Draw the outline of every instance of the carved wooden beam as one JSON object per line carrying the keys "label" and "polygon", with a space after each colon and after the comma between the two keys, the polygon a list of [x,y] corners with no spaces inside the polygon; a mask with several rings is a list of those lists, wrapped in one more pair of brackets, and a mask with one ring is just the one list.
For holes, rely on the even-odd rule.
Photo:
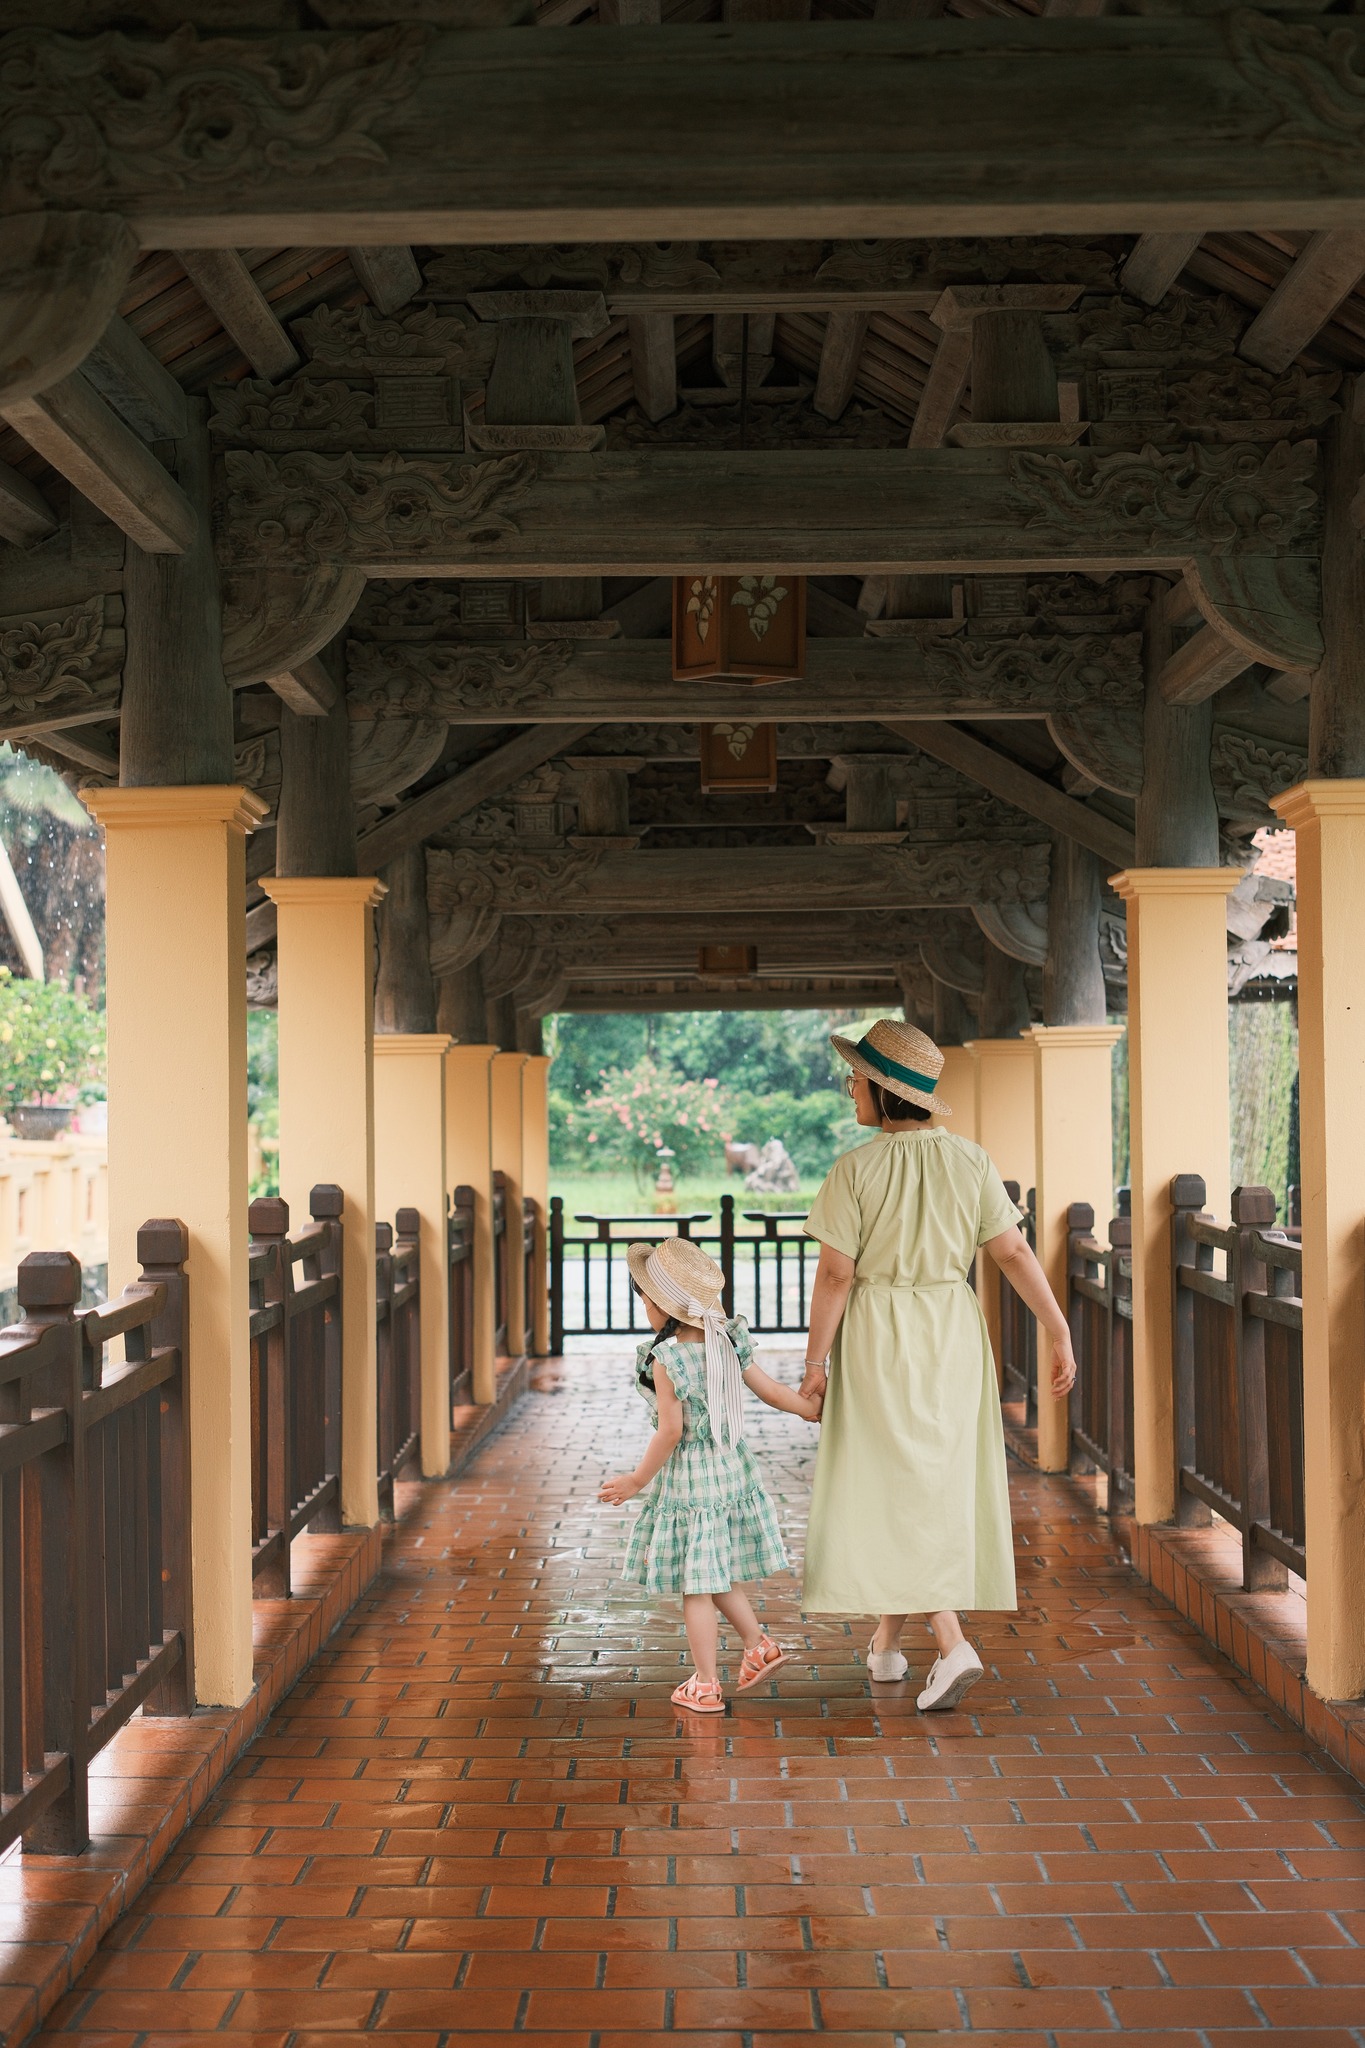
{"label": "carved wooden beam", "polygon": [[6,463],[0,463],[0,538],[20,547],[25,547],[56,532],[60,523],[42,494],[30,480]]}
{"label": "carved wooden beam", "polygon": [[182,439],[190,429],[187,402],[183,389],[121,317],[111,318],[81,368],[87,383],[146,441]]}
{"label": "carved wooden beam", "polygon": [[126,223],[110,213],[19,211],[10,207],[10,217],[0,221],[0,406],[32,395],[77,369],[113,316],[136,256],[136,239]]}
{"label": "carved wooden beam", "polygon": [[1246,671],[1249,665],[1245,651],[1233,645],[1213,627],[1205,624],[1171,653],[1160,669],[1159,690],[1166,702],[1174,704],[1194,704],[1214,695]]}
{"label": "carved wooden beam", "polygon": [[877,639],[828,638],[808,641],[805,678],[769,693],[740,682],[676,683],[668,641],[368,642],[352,635],[348,642],[348,695],[353,715],[437,717],[452,723],[679,723],[778,716],[785,720],[878,720],[897,713],[929,718],[1036,717],[1063,710],[1098,715],[1141,705],[1141,641],[1136,633],[972,638],[926,626],[922,635]]}
{"label": "carved wooden beam", "polygon": [[1045,895],[1049,852],[1046,843],[998,845],[977,840],[906,846],[607,851],[592,849],[539,853],[516,847],[429,853],[429,897],[434,922],[484,907],[497,912],[549,912],[603,916],[655,912],[670,903],[693,903],[716,912],[753,912],[755,906],[832,911],[969,905],[988,900],[1035,900]]}
{"label": "carved wooden beam", "polygon": [[894,732],[1049,827],[1076,840],[1120,868],[1132,865],[1135,857],[1134,836],[971,735],[941,722],[921,724],[897,720],[887,721]]}
{"label": "carved wooden beam", "polygon": [[356,274],[372,302],[381,313],[392,314],[410,302],[422,284],[421,272],[410,246],[399,245],[390,247],[352,248],[347,250]]}
{"label": "carved wooden beam", "polygon": [[674,316],[670,313],[653,312],[629,316],[629,331],[633,385],[636,402],[650,421],[658,421],[675,411],[677,404],[677,372]]}
{"label": "carved wooden beam", "polygon": [[1148,233],[1140,235],[1121,272],[1121,283],[1125,291],[1151,305],[1159,304],[1173,286],[1204,238],[1202,230],[1193,233],[1183,232]]}
{"label": "carved wooden beam", "polygon": [[1239,354],[1267,370],[1282,372],[1311,341],[1365,272],[1365,231],[1339,230],[1315,233],[1248,328],[1239,345]]}
{"label": "carved wooden beam", "polygon": [[[65,205],[124,214],[145,246],[200,248],[726,236],[899,235],[1187,231],[1277,226],[1312,229],[1365,226],[1365,158],[1358,147],[1365,86],[1365,30],[1352,18],[1320,23],[1244,11],[1225,16],[1073,21],[1018,19],[678,25],[657,36],[584,35],[572,30],[439,31],[405,23],[368,33],[119,41],[18,30],[0,94],[0,128],[26,136],[10,167],[10,209],[37,209],[55,189]],[[137,97],[122,88],[135,64]],[[87,143],[72,151],[73,123]]]}
{"label": "carved wooden beam", "polygon": [[123,597],[97,594],[75,605],[37,608],[29,614],[0,617],[0,737],[13,740],[91,723],[117,714],[125,649]]}
{"label": "carved wooden beam", "polygon": [[[357,857],[361,873],[378,873],[389,861],[498,795],[591,730],[587,727],[532,728],[495,750],[475,764],[450,776],[445,783],[408,801],[357,839]],[[276,906],[268,901],[254,907],[246,916],[248,951],[271,944],[276,934]]]}
{"label": "carved wooden beam", "polygon": [[182,554],[190,548],[199,527],[196,512],[184,492],[139,436],[116,414],[79,370],[29,397],[13,401],[0,408],[0,415],[39,453],[132,540],[146,552]]}
{"label": "carved wooden beam", "polygon": [[695,977],[659,977],[647,985],[625,982],[609,987],[571,985],[555,1005],[556,1010],[572,1013],[664,1013],[678,1011],[747,1011],[876,1007],[899,1012],[902,997],[899,983],[889,974],[863,980],[831,975],[756,978],[752,983],[702,981]]}
{"label": "carved wooden beam", "polygon": [[827,419],[838,420],[852,398],[867,329],[867,314],[836,309],[828,315],[822,343],[816,387],[812,402],[816,412]]}
{"label": "carved wooden beam", "polygon": [[303,569],[334,562],[375,576],[672,574],[701,564],[718,571],[794,574],[1015,572],[1065,568],[1194,571],[1211,608],[1261,634],[1262,658],[1284,667],[1312,666],[1303,654],[1321,639],[1315,604],[1319,528],[1316,443],[1108,453],[1087,449],[800,450],[777,453],[661,450],[572,454],[520,452],[476,461],[425,456],[228,451],[220,555],[226,565]]}
{"label": "carved wooden beam", "polygon": [[273,381],[291,373],[300,364],[298,353],[241,256],[234,249],[221,247],[183,248],[178,249],[179,259],[201,296],[260,377]]}

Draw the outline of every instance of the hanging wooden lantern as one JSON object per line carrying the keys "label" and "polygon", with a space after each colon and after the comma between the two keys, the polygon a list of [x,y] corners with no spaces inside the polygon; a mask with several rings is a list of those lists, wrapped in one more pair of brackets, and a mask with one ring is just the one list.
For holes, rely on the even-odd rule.
{"label": "hanging wooden lantern", "polygon": [[723,576],[701,574],[674,578],[673,623],[674,680],[745,679],[757,684],[801,679],[804,675],[806,628],[806,586],[804,577],[765,575]]}
{"label": "hanging wooden lantern", "polygon": [[758,950],[755,944],[705,944],[699,947],[698,972],[700,976],[726,977],[755,975],[758,968]]}
{"label": "hanging wooden lantern", "polygon": [[776,725],[765,723],[722,723],[699,725],[702,794],[775,794],[777,787]]}

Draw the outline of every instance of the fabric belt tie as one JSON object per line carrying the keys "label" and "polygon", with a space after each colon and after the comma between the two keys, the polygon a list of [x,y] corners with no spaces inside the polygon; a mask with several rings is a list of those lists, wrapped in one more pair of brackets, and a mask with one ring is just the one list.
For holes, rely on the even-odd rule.
{"label": "fabric belt tie", "polygon": [[887,1077],[918,1088],[927,1093],[933,1093],[937,1085],[937,1078],[924,1075],[891,1059],[882,1053],[865,1038],[856,1047],[857,1054]]}
{"label": "fabric belt tie", "polygon": [[739,1443],[742,1433],[742,1375],[739,1358],[729,1333],[724,1309],[718,1304],[708,1308],[687,1294],[668,1273],[655,1250],[647,1258],[644,1268],[659,1304],[684,1321],[703,1330],[705,1343],[706,1399],[712,1431],[717,1441],[732,1447]]}

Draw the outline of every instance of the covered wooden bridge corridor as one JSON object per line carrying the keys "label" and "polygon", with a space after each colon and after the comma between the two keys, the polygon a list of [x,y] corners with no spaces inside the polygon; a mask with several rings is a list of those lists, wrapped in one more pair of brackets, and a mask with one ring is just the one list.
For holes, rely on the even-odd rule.
{"label": "covered wooden bridge corridor", "polygon": [[[609,2039],[820,2030],[884,2042],[935,2028],[1062,2042],[1107,2032],[1363,2037],[1360,1783],[1365,1779],[1365,952],[1356,941],[1365,864],[1365,27],[1347,0],[1261,10],[1129,0],[663,0],[243,0],[8,0],[0,37],[0,736],[67,774],[106,833],[111,1302],[83,1310],[70,1246],[34,1246],[0,1356],[0,2022],[150,2044],[233,2030],[295,2044],[316,2030]],[[1072,1404],[1039,1393],[1019,1304],[980,1274],[1014,1444],[1026,1607],[984,1627],[991,1696],[946,1731],[867,1689],[857,1631],[811,1630],[772,1592],[802,1660],[711,1734],[678,1733],[660,1702],[677,1639],[606,1592],[617,1539],[588,1484],[628,1415],[615,1358],[571,1350],[560,1395],[527,1392],[533,1365],[593,1318],[572,1295],[549,1181],[547,1014],[699,1006],[902,1008],[947,1050],[944,1095],[1021,1191],[1083,1359]],[[1228,1001],[1295,1004],[1300,1193],[1230,1185]],[[247,1004],[279,1010],[280,1197],[248,1199]],[[739,1307],[779,1252],[740,1241],[716,1224]],[[1112,1071],[1124,1039],[1131,1185],[1114,1187]],[[795,1531],[805,1488],[790,1439],[772,1438]]]}

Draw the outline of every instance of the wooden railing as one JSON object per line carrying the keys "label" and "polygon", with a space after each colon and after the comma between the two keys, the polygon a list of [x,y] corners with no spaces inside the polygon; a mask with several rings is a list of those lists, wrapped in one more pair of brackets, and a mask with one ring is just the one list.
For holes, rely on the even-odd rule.
{"label": "wooden railing", "polygon": [[250,1207],[251,1244],[249,1258],[251,1364],[253,1589],[259,1597],[288,1596],[291,1589],[290,1547],[295,1536],[309,1526],[319,1531],[339,1528],[341,1436],[342,1254],[342,1191],[327,1183],[310,1191],[311,1223],[291,1238],[289,1205],[280,1198],[259,1198]]}
{"label": "wooden railing", "polygon": [[394,1511],[394,1482],[417,1449],[420,1433],[420,1215],[415,1208],[400,1208],[395,1215],[396,1231],[386,1223],[376,1225],[377,1421],[380,1514],[390,1519]]}
{"label": "wooden railing", "polygon": [[[1171,1189],[1175,1297],[1174,1366],[1180,1520],[1203,1522],[1213,1510],[1242,1535],[1243,1586],[1250,1591],[1283,1585],[1286,1567],[1305,1574],[1301,1248],[1284,1232],[1275,1232],[1276,1199],[1266,1188],[1240,1188],[1232,1196],[1232,1223],[1221,1228],[1204,1212],[1205,1184],[1199,1176],[1176,1176]],[[1221,1254],[1225,1272],[1214,1270]]]}
{"label": "wooden railing", "polygon": [[523,1329],[520,1350],[528,1354],[534,1351],[534,1308],[539,1280],[538,1272],[537,1241],[541,1220],[539,1206],[532,1197],[524,1197],[522,1207],[522,1279]]}
{"label": "wooden railing", "polygon": [[1068,1315],[1078,1370],[1071,1400],[1070,1428],[1073,1468],[1097,1468],[1109,1476],[1111,1506],[1133,1492],[1133,1416],[1132,1225],[1125,1190],[1120,1192],[1120,1214],[1110,1222],[1107,1245],[1094,1235],[1094,1213],[1090,1204],[1072,1204],[1068,1212]]}
{"label": "wooden railing", "polygon": [[447,1222],[448,1267],[448,1331],[449,1399],[451,1410],[473,1402],[474,1316],[474,1266],[475,1190],[463,1184],[455,1189]]}
{"label": "wooden railing", "polygon": [[[1035,1316],[1014,1289],[1003,1270],[991,1264],[990,1269],[998,1284],[1001,1358],[1001,1400],[1024,1402],[1026,1424],[1035,1423],[1037,1407],[1037,1326]],[[1025,1209],[1021,1228],[1031,1247],[1036,1243],[1035,1190],[1029,1190],[1026,1204],[1021,1202],[1019,1182],[1005,1181],[1005,1189],[1011,1200]]]}
{"label": "wooden railing", "polygon": [[507,1355],[509,1306],[509,1264],[507,1240],[507,1179],[500,1170],[493,1173],[492,1222],[494,1277],[494,1304],[495,1350],[499,1356]]}
{"label": "wooden railing", "polygon": [[566,1335],[645,1331],[649,1326],[630,1284],[625,1255],[629,1242],[657,1243],[676,1235],[691,1239],[716,1258],[725,1276],[724,1299],[728,1312],[742,1314],[753,1330],[765,1333],[804,1331],[819,1245],[802,1231],[806,1212],[744,1211],[742,1221],[759,1226],[750,1232],[736,1229],[735,1197],[721,1196],[718,1225],[708,1230],[713,1212],[692,1212],[672,1217],[578,1214],[572,1220],[590,1228],[580,1236],[567,1233],[562,1196],[551,1197],[549,1238],[550,1352],[560,1352]]}
{"label": "wooden railing", "polygon": [[[19,1266],[18,1289],[25,1320],[0,1334],[0,1850],[22,1837],[28,1850],[76,1854],[88,1845],[88,1779],[91,1760],[137,1709],[186,1714],[192,1695],[187,1441],[184,1408],[187,1314],[187,1233],[177,1221],[144,1224],[136,1243],[142,1278],[115,1303],[80,1312],[81,1267],[70,1253],[33,1253]],[[125,1362],[108,1367],[105,1346],[122,1337]]]}

